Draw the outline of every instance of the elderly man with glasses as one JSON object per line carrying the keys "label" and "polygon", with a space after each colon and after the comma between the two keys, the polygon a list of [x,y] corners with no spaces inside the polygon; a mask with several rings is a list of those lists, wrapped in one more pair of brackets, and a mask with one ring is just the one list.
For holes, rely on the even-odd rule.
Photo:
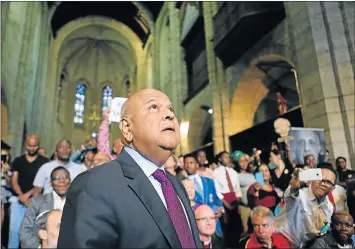
{"label": "elderly man with glasses", "polygon": [[37,217],[50,210],[54,209],[62,211],[66,200],[66,195],[71,182],[70,175],[69,171],[63,166],[59,166],[54,169],[51,173],[51,183],[53,188],[53,192],[43,195],[38,196],[32,198],[31,204],[27,210],[20,229],[20,240],[22,248],[37,248],[41,245],[41,241],[38,235],[38,229],[36,226],[36,221]]}
{"label": "elderly man with glasses", "polygon": [[[322,180],[310,182],[309,186],[306,185],[299,180],[298,175],[298,171],[295,172],[290,182],[290,185],[285,192],[284,197],[285,204],[276,219],[278,227],[278,232],[282,233],[295,247],[302,248],[306,245],[308,241],[321,234],[326,232],[329,225],[334,209],[334,207],[327,195],[333,190],[335,185],[338,180],[338,174],[331,164],[323,162],[318,165],[322,172]],[[302,188],[300,186],[307,186]]]}
{"label": "elderly man with glasses", "polygon": [[215,236],[217,217],[211,207],[210,207],[206,204],[199,204],[194,207],[194,211],[196,219],[197,226],[199,233],[200,239],[205,249],[206,248],[222,248],[222,240],[216,236]]}

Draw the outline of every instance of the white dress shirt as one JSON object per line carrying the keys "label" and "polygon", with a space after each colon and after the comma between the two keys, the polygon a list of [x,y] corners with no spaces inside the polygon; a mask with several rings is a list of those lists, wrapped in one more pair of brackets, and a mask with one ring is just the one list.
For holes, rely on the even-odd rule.
{"label": "white dress shirt", "polygon": [[54,207],[54,209],[58,209],[62,211],[63,211],[64,206],[65,204],[66,198],[62,199],[55,191],[51,192],[53,193]]}
{"label": "white dress shirt", "polygon": [[35,177],[33,184],[36,188],[37,187],[43,188],[43,194],[47,194],[52,192],[53,190],[51,183],[51,181],[50,176],[52,172],[56,167],[61,166],[65,167],[69,172],[70,173],[71,183],[75,178],[75,177],[86,170],[85,166],[75,163],[71,161],[66,165],[63,165],[63,163],[57,160],[56,160],[49,162],[42,165],[38,171]]}
{"label": "white dress shirt", "polygon": [[213,171],[214,175],[214,179],[217,195],[222,201],[223,197],[224,199],[223,194],[231,192],[230,191],[227,180],[226,176],[226,172],[227,170],[230,177],[232,185],[237,197],[242,197],[242,193],[241,191],[238,173],[233,169],[221,165]]}
{"label": "white dress shirt", "polygon": [[[124,148],[128,154],[129,154],[142,170],[149,180],[153,186],[163,203],[167,210],[167,206],[160,182],[156,180],[152,174],[157,170],[159,169],[164,171],[165,173],[164,165],[159,168],[159,167],[152,162],[145,158],[143,156],[133,149],[125,146]],[[185,209],[183,204],[178,196],[179,199],[189,225],[190,226],[189,220]]]}
{"label": "white dress shirt", "polygon": [[280,213],[275,219],[277,226],[277,231],[281,233],[292,243],[298,248],[303,246],[309,238],[306,234],[316,234],[320,232],[320,229],[316,227],[317,219],[317,213],[319,213],[318,222],[320,217],[325,224],[330,222],[333,211],[333,205],[326,196],[323,201],[319,203],[313,193],[310,187],[300,189],[298,195],[294,195],[290,193],[290,187],[288,187],[285,192],[284,196],[285,204]]}

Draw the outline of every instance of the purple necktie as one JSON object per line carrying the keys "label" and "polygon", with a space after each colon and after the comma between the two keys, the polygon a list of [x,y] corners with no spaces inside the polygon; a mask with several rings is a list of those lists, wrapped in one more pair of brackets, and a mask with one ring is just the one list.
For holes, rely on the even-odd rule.
{"label": "purple necktie", "polygon": [[163,194],[165,198],[169,215],[178,236],[180,242],[183,248],[196,248],[196,246],[186,217],[183,208],[171,182],[168,178],[164,171],[158,169],[153,173],[153,177],[159,182],[161,183]]}

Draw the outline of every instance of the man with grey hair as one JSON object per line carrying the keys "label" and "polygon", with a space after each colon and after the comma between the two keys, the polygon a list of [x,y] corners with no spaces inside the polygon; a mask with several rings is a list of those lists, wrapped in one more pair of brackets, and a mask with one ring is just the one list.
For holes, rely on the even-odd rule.
{"label": "man with grey hair", "polygon": [[39,229],[39,230],[38,234],[42,242],[41,243],[41,248],[57,248],[57,244],[59,235],[60,224],[61,224],[62,211],[58,209],[54,209],[47,212],[40,217],[38,218],[37,222]]}
{"label": "man with grey hair", "polygon": [[254,208],[251,214],[251,219],[254,231],[250,236],[244,239],[240,242],[240,248],[254,248],[252,249],[261,248],[292,248],[289,242],[283,235],[279,233],[275,233],[274,215],[271,210],[266,207],[260,206]]}

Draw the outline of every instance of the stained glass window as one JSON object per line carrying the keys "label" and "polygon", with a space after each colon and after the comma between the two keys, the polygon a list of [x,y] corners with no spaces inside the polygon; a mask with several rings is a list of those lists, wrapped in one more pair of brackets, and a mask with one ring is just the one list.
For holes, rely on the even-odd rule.
{"label": "stained glass window", "polygon": [[103,89],[102,95],[103,94],[102,111],[102,112],[106,111],[104,110],[109,107],[110,102],[112,98],[112,87],[110,86],[105,86]]}
{"label": "stained glass window", "polygon": [[75,98],[76,99],[75,104],[75,110],[74,123],[79,124],[83,124],[83,117],[84,109],[85,97],[86,85],[83,83],[79,83],[77,86]]}

